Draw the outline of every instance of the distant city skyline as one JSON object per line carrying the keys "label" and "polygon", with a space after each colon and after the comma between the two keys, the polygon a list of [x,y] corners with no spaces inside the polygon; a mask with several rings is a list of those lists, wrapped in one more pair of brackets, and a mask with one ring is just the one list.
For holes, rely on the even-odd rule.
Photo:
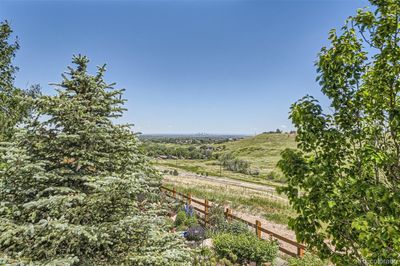
{"label": "distant city skyline", "polygon": [[34,84],[40,84],[45,94],[53,94],[55,89],[47,84],[60,82],[62,74],[70,63],[73,54],[86,54],[91,61],[90,73],[95,73],[95,66],[107,63],[106,82],[117,82],[117,88],[125,88],[128,110],[120,122],[135,124],[134,130],[147,134],[242,134],[249,135],[277,129],[288,131],[293,129],[288,116],[290,105],[306,94],[315,95],[325,107],[328,103],[321,93],[319,85],[315,82],[316,74],[314,63],[322,46],[328,45],[328,31],[333,28],[340,28],[347,17],[355,14],[357,8],[368,6],[368,2],[355,0],[341,1],[210,1],[60,1],[0,1],[0,20],[9,20],[21,46],[14,63],[20,68],[16,78],[16,85],[22,89]]}

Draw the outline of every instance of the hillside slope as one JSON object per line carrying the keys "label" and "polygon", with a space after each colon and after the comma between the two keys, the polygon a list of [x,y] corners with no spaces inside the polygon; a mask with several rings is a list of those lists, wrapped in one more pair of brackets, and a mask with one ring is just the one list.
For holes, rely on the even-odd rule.
{"label": "hillside slope", "polygon": [[[272,133],[267,133],[251,137],[220,143],[222,144],[212,144],[215,154],[221,154],[232,153],[236,158],[248,161],[251,169],[257,169],[260,175],[254,176],[247,174],[230,171],[221,167],[221,163],[215,159],[198,159],[194,160],[190,159],[159,159],[155,158],[153,161],[156,165],[164,167],[179,169],[185,171],[201,175],[218,176],[266,185],[279,185],[273,182],[286,182],[276,165],[281,158],[280,153],[287,148],[296,148],[295,135],[284,133],[280,134]],[[185,144],[166,144],[171,147],[177,147],[191,146]]]}
{"label": "hillside slope", "polygon": [[253,137],[249,137],[235,141],[225,143],[217,145],[224,147],[222,153],[230,152],[239,158],[250,162],[252,167],[260,168],[260,173],[264,175],[276,170],[276,165],[280,158],[280,155],[283,150],[287,148],[296,148],[295,134],[288,134],[284,133],[280,134],[270,133],[264,133]]}

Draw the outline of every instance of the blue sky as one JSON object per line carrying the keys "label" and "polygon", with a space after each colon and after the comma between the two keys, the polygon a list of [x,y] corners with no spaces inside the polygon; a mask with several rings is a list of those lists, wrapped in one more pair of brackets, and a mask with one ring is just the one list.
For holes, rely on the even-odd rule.
{"label": "blue sky", "polygon": [[278,128],[288,130],[292,128],[288,115],[290,105],[305,94],[311,94],[321,99],[323,104],[328,104],[322,96],[318,85],[315,81],[316,75],[314,64],[321,46],[327,45],[328,31],[332,28],[339,28],[348,16],[355,14],[357,8],[368,6],[367,1],[356,0],[318,1],[266,1],[234,0],[128,1],[0,1],[0,20],[8,19],[20,41],[21,48],[18,52],[15,62],[20,68],[15,84],[25,89],[32,84],[40,84],[46,94],[54,93],[54,89],[47,84],[61,81],[62,73],[70,63],[72,55],[79,53],[87,55],[91,61],[91,71],[95,71],[95,66],[107,63],[106,82],[116,82],[118,88],[125,88],[128,110],[122,121],[135,124],[135,130],[145,133],[214,133],[253,134]]}

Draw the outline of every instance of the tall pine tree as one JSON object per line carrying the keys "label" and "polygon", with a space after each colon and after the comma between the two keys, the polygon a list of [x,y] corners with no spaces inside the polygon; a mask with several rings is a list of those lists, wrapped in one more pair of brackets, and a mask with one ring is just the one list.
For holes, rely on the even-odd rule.
{"label": "tall pine tree", "polygon": [[32,86],[32,88],[28,90],[23,90],[15,87],[14,84],[15,75],[18,69],[12,62],[15,56],[15,52],[19,49],[19,45],[17,41],[11,42],[9,40],[13,32],[8,22],[6,21],[0,23],[0,141],[9,140],[13,134],[15,126],[23,121],[29,115],[32,110],[32,98],[39,96],[40,92],[39,86]]}
{"label": "tall pine tree", "polygon": [[117,90],[103,80],[105,66],[99,67],[96,75],[89,75],[87,71],[88,59],[84,56],[77,56],[72,59],[77,68],[69,68],[61,84],[57,84],[57,94],[53,96],[44,96],[37,100],[39,115],[21,134],[16,135],[12,144],[3,144],[1,153],[8,166],[0,172],[2,178],[0,182],[0,252],[3,252],[3,261],[14,262],[20,260],[37,264],[75,265],[182,265],[189,264],[190,254],[182,239],[166,231],[164,219],[161,215],[162,209],[158,196],[160,181],[160,177],[138,150],[136,137],[131,131],[129,125],[117,125],[113,123],[123,112],[122,90]]}

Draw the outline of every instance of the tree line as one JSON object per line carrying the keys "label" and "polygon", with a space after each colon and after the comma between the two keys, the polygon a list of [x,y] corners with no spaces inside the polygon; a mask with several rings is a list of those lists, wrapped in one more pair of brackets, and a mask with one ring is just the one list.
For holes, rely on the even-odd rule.
{"label": "tree line", "polygon": [[198,159],[210,159],[214,158],[215,147],[208,145],[195,146],[191,145],[190,146],[186,145],[182,145],[178,147],[174,146],[168,146],[164,144],[157,143],[146,141],[142,143],[141,147],[144,153],[151,157],[157,158],[160,157],[167,159],[189,159],[193,160]]}

